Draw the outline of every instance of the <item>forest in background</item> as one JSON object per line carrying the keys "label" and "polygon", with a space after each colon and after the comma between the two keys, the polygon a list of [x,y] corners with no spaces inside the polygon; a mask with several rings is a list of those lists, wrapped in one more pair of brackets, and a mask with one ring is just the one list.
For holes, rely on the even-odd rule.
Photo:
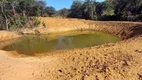
{"label": "forest in background", "polygon": [[3,30],[3,29],[8,30],[26,27],[31,28],[36,26],[40,24],[41,22],[36,18],[39,17],[51,17],[76,18],[86,19],[90,20],[107,21],[142,21],[142,0],[106,0],[103,2],[96,2],[96,0],[74,0],[72,4],[70,9],[68,9],[64,8],[58,11],[56,11],[54,7],[50,6],[46,6],[46,2],[43,0],[0,0],[0,29]]}
{"label": "forest in background", "polygon": [[37,0],[0,0],[0,29],[3,30],[9,30],[28,27],[29,28],[35,27],[40,24],[40,22],[37,17],[42,16],[52,16],[56,12],[54,8],[52,7],[50,7],[46,6],[46,5],[45,1]]}
{"label": "forest in background", "polygon": [[84,0],[86,1],[79,0],[75,0],[72,5],[71,8],[70,10],[69,8],[69,12],[68,17],[79,18],[95,20],[106,21],[142,21],[142,0],[106,0],[103,2],[96,2],[96,0]]}

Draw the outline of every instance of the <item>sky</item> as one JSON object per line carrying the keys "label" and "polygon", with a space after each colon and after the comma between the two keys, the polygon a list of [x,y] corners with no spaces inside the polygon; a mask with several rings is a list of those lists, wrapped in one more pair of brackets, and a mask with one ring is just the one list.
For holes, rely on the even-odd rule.
{"label": "sky", "polygon": [[[71,7],[73,0],[45,0],[47,4],[47,6],[51,6],[55,8],[57,10],[59,10],[63,8],[68,8],[69,9]],[[99,2],[105,1],[103,0],[95,0]]]}

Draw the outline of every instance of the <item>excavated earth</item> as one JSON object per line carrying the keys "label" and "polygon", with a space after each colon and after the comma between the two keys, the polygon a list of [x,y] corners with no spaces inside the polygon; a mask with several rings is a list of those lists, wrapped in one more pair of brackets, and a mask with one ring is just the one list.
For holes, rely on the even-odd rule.
{"label": "excavated earth", "polygon": [[[15,51],[6,51],[0,50],[0,80],[142,80],[142,23],[138,22],[109,22],[93,21],[77,19],[72,19],[52,18],[38,18],[40,19],[42,23],[39,27],[32,29],[23,29],[19,32],[23,34],[37,34],[36,32],[38,31],[38,34],[54,34],[61,32],[75,31],[80,30],[90,30],[99,31],[115,35],[116,35],[124,40],[121,41],[116,43],[110,43],[92,47],[69,50],[51,51],[53,52],[44,53],[34,56],[21,55],[19,54]],[[3,42],[7,40],[21,36],[14,32],[2,31],[0,31],[0,48],[4,47],[6,45],[10,43],[8,43],[4,44]]]}

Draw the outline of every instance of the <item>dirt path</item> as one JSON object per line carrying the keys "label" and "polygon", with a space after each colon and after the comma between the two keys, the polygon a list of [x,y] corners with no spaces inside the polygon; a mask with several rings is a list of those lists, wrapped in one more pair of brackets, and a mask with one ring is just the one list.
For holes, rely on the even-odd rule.
{"label": "dirt path", "polygon": [[40,72],[42,68],[41,68],[45,63],[48,64],[48,68],[50,68],[54,67],[54,63],[51,62],[59,63],[56,61],[58,61],[56,57],[54,58],[55,57],[46,56],[45,58],[41,58],[27,57],[24,58],[16,57],[9,56],[7,52],[1,51],[0,52],[0,80],[41,80],[38,78],[42,77],[43,73]]}

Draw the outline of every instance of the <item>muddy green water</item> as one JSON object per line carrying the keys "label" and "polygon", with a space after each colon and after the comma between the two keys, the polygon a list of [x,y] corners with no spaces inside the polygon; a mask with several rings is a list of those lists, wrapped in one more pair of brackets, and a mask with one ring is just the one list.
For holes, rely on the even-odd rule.
{"label": "muddy green water", "polygon": [[17,51],[19,53],[29,55],[34,55],[34,53],[43,53],[56,50],[61,50],[77,48],[82,48],[94,46],[100,45],[106,43],[111,43],[109,42],[113,43],[121,40],[121,39],[115,36],[104,33],[91,31],[78,31],[76,32],[60,33],[56,34],[44,35],[29,35],[23,36],[19,38],[11,40],[9,42],[11,41],[11,43],[3,48],[3,50],[10,51]]}

